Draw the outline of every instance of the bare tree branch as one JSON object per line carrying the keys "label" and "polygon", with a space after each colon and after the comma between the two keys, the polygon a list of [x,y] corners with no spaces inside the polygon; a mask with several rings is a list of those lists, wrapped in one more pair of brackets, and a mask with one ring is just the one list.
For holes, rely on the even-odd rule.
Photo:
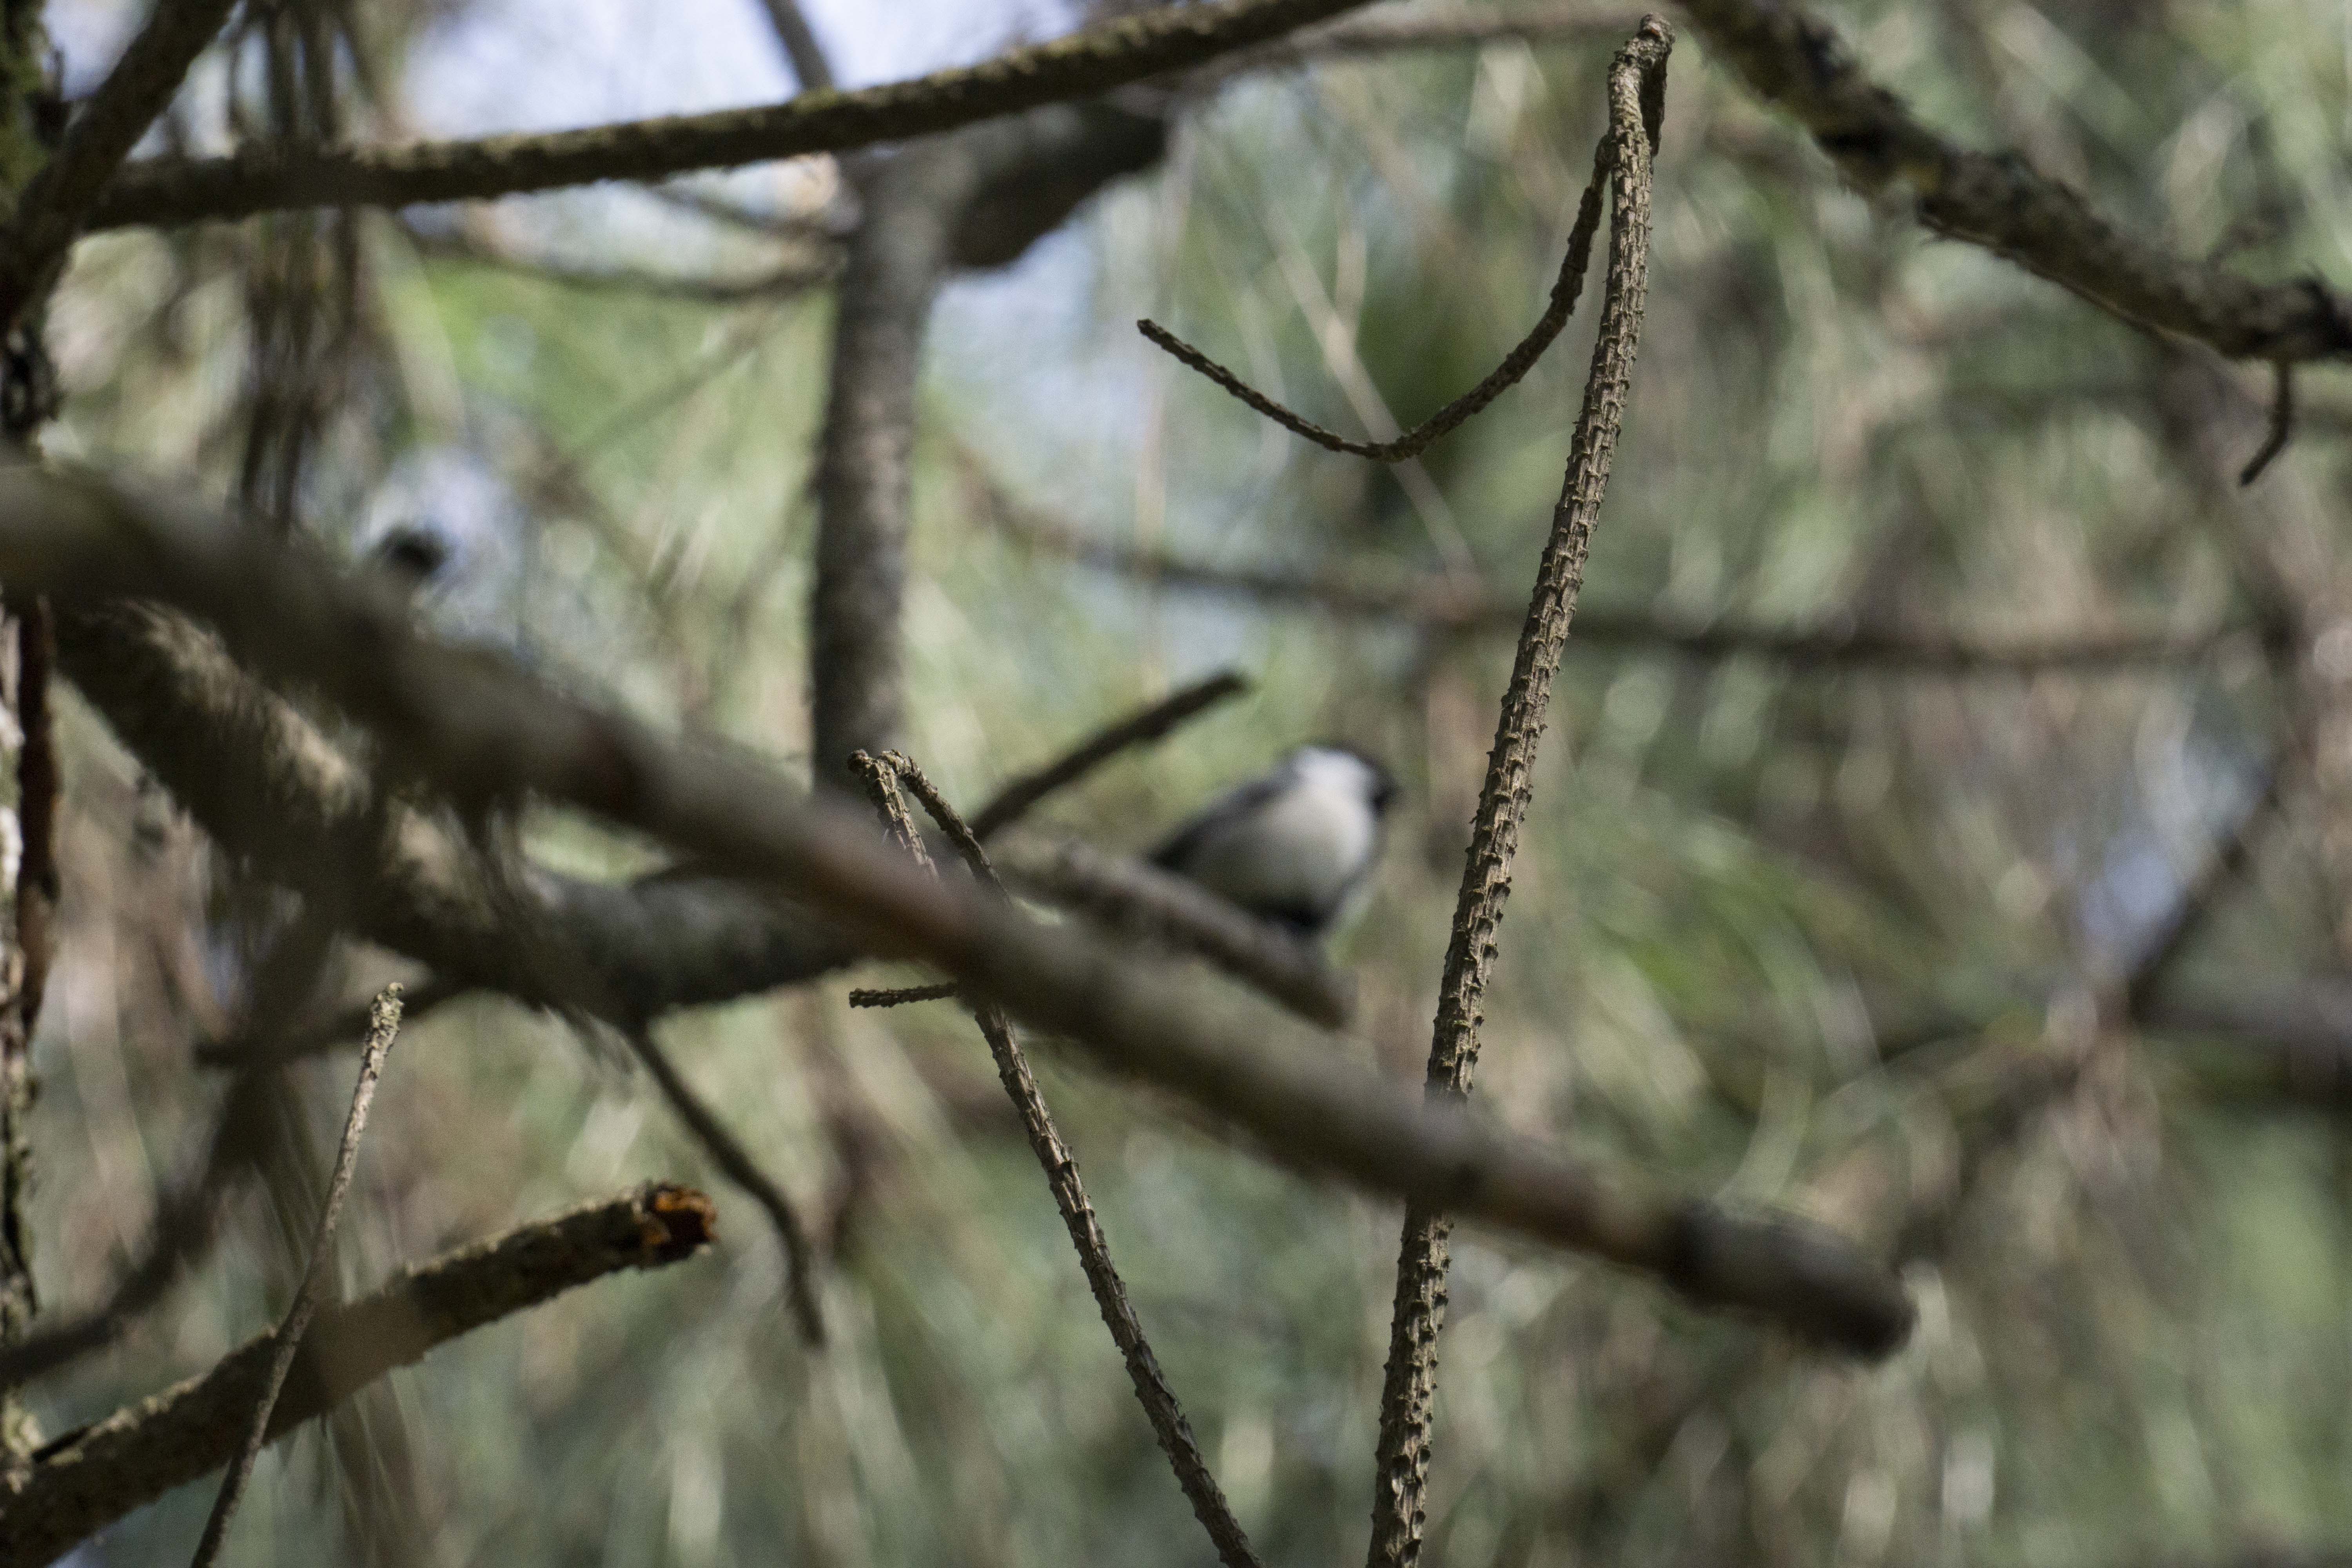
{"label": "bare tree branch", "polygon": [[[1482,1002],[1494,961],[1520,830],[1532,794],[1532,773],[1621,426],[1646,297],[1651,177],[1673,32],[1663,18],[1653,16],[1619,52],[1607,73],[1610,121],[1576,224],[1588,251],[1604,180],[1611,197],[1611,244],[1601,316],[1561,497],[1538,568],[1473,823],[1440,990],[1426,1073],[1432,1100],[1459,1101],[1470,1094],[1478,1052]],[[1404,1215],[1381,1414],[1369,1563],[1374,1568],[1412,1568],[1422,1545],[1439,1338],[1446,1309],[1452,1217],[1438,1205],[1415,1202]]]}
{"label": "bare tree branch", "polygon": [[272,1337],[273,1352],[241,1442],[234,1452],[192,1560],[193,1568],[210,1568],[217,1557],[257,1455],[266,1441],[273,1411],[316,1311],[324,1281],[332,1266],[332,1243],[342,1204],[355,1170],[359,1146],[380,1075],[401,1023],[400,985],[388,985],[375,1000],[349,1112],[332,1167],[303,1275],[279,1328]]}
{"label": "bare tree branch", "polygon": [[1525,336],[1488,375],[1421,424],[1388,441],[1355,441],[1319,426],[1251,387],[1232,372],[1155,322],[1144,319],[1136,324],[1144,337],[1247,405],[1291,431],[1328,449],[1389,463],[1405,462],[1475,416],[1530,371],[1565,327],[1582,288],[1601,216],[1601,183],[1597,174],[1586,189],[1546,310]]}
{"label": "bare tree branch", "polygon": [[[59,615],[59,666],[131,749],[219,844],[268,876],[334,910],[362,934],[427,963],[450,984],[498,987],[533,1004],[546,1002],[525,984],[532,976],[473,850],[443,816],[400,800],[380,814],[369,774],[288,702],[248,677],[213,636],[179,616],[150,605],[115,605]],[[806,980],[844,964],[852,955],[824,925],[784,900],[713,874],[653,877],[618,885],[539,874],[530,882],[549,923],[636,1018],[652,1018],[676,1007],[721,1001]]]}
{"label": "bare tree branch", "polygon": [[621,714],[592,707],[486,654],[425,641],[382,584],[343,580],[299,542],[275,547],[189,505],[183,490],[133,498],[122,488],[20,466],[0,466],[0,579],[65,598],[167,597],[218,623],[258,668],[308,683],[375,731],[414,770],[465,802],[537,793],[610,818],[793,894],[867,952],[930,963],[1038,1031],[1076,1040],[1107,1068],[1171,1089],[1286,1162],[1557,1246],[1573,1247],[1665,1280],[1699,1301],[1765,1314],[1810,1340],[1867,1354],[1885,1353],[1908,1335],[1913,1310],[1901,1288],[1828,1232],[1786,1216],[1737,1217],[1582,1163],[1388,1083],[1270,1006],[1118,951],[1072,924],[1046,927],[971,888],[925,878],[843,802],[801,793],[777,773],[730,747],[660,737]]}
{"label": "bare tree branch", "polygon": [[1096,105],[1057,106],[930,142],[866,166],[858,181],[865,216],[850,244],[839,292],[825,416],[814,483],[820,512],[810,614],[814,774],[822,783],[835,784],[851,752],[882,752],[896,743],[903,702],[900,624],[920,347],[933,300],[953,265],[1009,261],[1107,181],[1158,159],[1165,132],[1157,121]]}
{"label": "bare tree branch", "polygon": [[193,64],[226,22],[236,0],[158,0],[105,80],[80,107],[55,153],[27,184],[0,249],[0,324],[13,323],[32,301],[45,292],[63,258],[131,150],[165,109]]}
{"label": "bare tree branch", "polygon": [[100,228],[234,219],[266,211],[328,205],[391,206],[490,197],[612,180],[646,180],[926,136],[1050,104],[1103,94],[1117,87],[1195,66],[1357,7],[1367,0],[1219,0],[1215,3],[1165,6],[1007,53],[978,65],[855,92],[807,91],[780,105],[611,125],[560,133],[379,148],[252,152],[217,159],[152,158],[125,166],[101,203],[90,226]]}
{"label": "bare tree branch", "polygon": [[761,0],[803,93],[832,89],[836,82],[827,58],[795,0]]}
{"label": "bare tree branch", "polygon": [[1685,0],[1684,8],[1708,45],[1738,70],[1754,91],[1795,117],[1857,188],[1874,193],[1900,184],[1916,195],[1920,219],[1936,231],[1983,247],[2124,320],[2204,342],[2228,357],[2286,364],[2352,357],[2352,305],[2317,279],[2263,284],[2176,255],[2119,229],[2091,209],[2084,197],[2015,154],[1989,154],[1961,149],[1928,130],[1898,99],[1869,79],[1832,27],[1787,0]]}
{"label": "bare tree branch", "polygon": [[[391,1370],[415,1362],[439,1344],[590,1281],[626,1269],[662,1267],[693,1256],[710,1240],[716,1210],[693,1189],[657,1183],[467,1247],[407,1270],[371,1298],[323,1310],[309,1335],[270,1420],[269,1437],[279,1439]],[[226,1462],[268,1378],[279,1342],[275,1332],[249,1342],[209,1371],[87,1427],[64,1435],[37,1452],[27,1481],[0,1510],[0,1568],[43,1568],[75,1543],[146,1503]]]}
{"label": "bare tree branch", "polygon": [[[1072,1240],[1096,1304],[1125,1363],[1133,1388],[1184,1494],[1226,1568],[1257,1568],[1258,1560],[1203,1458],[1192,1430],[1142,1330],[1124,1285],[1108,1254],[1108,1244],[1071,1152],[1061,1137],[1003,1008],[984,999],[975,1008],[976,1020]],[[871,777],[893,822],[905,816],[904,802],[896,800],[899,783],[913,791],[982,886],[1003,894],[980,838],[917,765],[895,752]]]}
{"label": "bare tree branch", "polygon": [[1249,683],[1238,671],[1226,669],[1191,685],[1127,718],[1113,722],[1075,745],[1053,763],[1007,782],[971,819],[971,832],[982,842],[1033,811],[1042,801],[1076,783],[1124,752],[1156,742],[1212,708],[1247,690]]}

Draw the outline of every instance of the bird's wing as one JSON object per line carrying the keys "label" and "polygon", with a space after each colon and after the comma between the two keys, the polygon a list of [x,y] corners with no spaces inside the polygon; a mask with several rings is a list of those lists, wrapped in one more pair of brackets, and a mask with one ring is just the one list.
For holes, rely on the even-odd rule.
{"label": "bird's wing", "polygon": [[1246,782],[1225,792],[1176,828],[1150,857],[1152,863],[1165,869],[1177,870],[1201,847],[1202,840],[1212,827],[1244,816],[1280,792],[1286,781],[1274,773]]}

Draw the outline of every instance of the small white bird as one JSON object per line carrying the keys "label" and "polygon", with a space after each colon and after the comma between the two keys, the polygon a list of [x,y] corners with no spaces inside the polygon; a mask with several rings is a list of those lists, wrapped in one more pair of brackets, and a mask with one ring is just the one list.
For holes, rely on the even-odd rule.
{"label": "small white bird", "polygon": [[1397,795],[1397,784],[1383,766],[1361,753],[1335,745],[1309,745],[1295,751],[1266,774],[1229,790],[1178,829],[1151,857],[1153,863],[1198,884],[1252,913],[1311,937],[1328,930],[1369,876],[1380,852],[1383,817]]}

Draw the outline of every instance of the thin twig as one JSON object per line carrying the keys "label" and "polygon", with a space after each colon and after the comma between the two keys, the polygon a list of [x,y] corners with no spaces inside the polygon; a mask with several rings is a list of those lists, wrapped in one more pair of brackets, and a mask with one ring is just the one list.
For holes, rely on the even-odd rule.
{"label": "thin twig", "polygon": [[1138,321],[1138,330],[1149,340],[1241,401],[1291,431],[1326,448],[1388,463],[1405,462],[1476,415],[1530,371],[1565,327],[1582,288],[1600,217],[1602,184],[1599,161],[1607,157],[1606,142],[1598,154],[1594,178],[1586,189],[1547,309],[1531,330],[1479,384],[1421,424],[1389,441],[1361,442],[1344,437],[1307,419],[1249,386],[1232,372],[1150,320]]}
{"label": "thin twig", "polygon": [[848,993],[848,1005],[854,1008],[886,1008],[928,1001],[947,999],[957,995],[960,988],[953,983],[937,984],[889,989],[855,988]]}
{"label": "thin twig", "polygon": [[[978,1025],[1066,1226],[1099,1312],[1122,1356],[1139,1400],[1189,1502],[1227,1568],[1257,1568],[1258,1560],[1210,1469],[1181,1408],[1147,1340],[1122,1281],[1109,1256],[1106,1237],[1086,1192],[1074,1157],[1059,1133],[1003,1005],[984,999],[974,1009]],[[979,882],[1000,897],[1004,893],[979,837],[913,761],[895,752],[867,773],[875,789],[895,800],[880,804],[893,826],[907,814],[899,786],[914,793]]]}
{"label": "thin twig", "polygon": [[215,1560],[260,1448],[266,1441],[274,1408],[316,1311],[321,1289],[331,1268],[332,1241],[341,1209],[355,1169],[359,1145],[380,1075],[401,1023],[401,986],[388,984],[375,1001],[353,1095],[315,1232],[309,1261],[292,1302],[275,1337],[269,1366],[245,1430],[245,1438],[230,1462],[192,1561],[192,1568],[209,1568]]}
{"label": "thin twig", "polygon": [[[656,1184],[467,1246],[403,1271],[373,1297],[321,1310],[277,1403],[268,1436],[278,1440],[396,1367],[413,1363],[441,1343],[622,1269],[660,1268],[695,1256],[710,1241],[716,1214],[709,1199],[690,1188]],[[244,1416],[253,1409],[277,1358],[280,1337],[271,1332],[248,1342],[203,1373],[84,1428],[62,1435],[37,1452],[25,1486],[0,1513],[0,1568],[44,1568],[85,1537],[234,1457]]]}
{"label": "thin twig", "polygon": [[[1664,18],[1652,16],[1618,54],[1607,73],[1610,128],[1596,156],[1595,188],[1587,192],[1581,213],[1593,212],[1601,178],[1609,184],[1612,218],[1603,310],[1563,487],[1500,712],[1465,860],[1433,1027],[1426,1085],[1433,1100],[1459,1100],[1469,1093],[1476,1063],[1481,1003],[1494,960],[1519,831],[1532,794],[1532,771],[1620,428],[1645,303],[1652,165],[1673,31]],[[1422,1546],[1439,1337],[1446,1308],[1452,1220],[1441,1206],[1414,1203],[1405,1214],[1382,1397],[1369,1563],[1371,1568],[1412,1568]]]}
{"label": "thin twig", "polygon": [[1158,741],[1211,708],[1248,689],[1249,682],[1239,671],[1227,669],[1192,684],[1126,718],[1110,723],[1068,750],[1056,761],[1005,783],[971,820],[971,832],[982,843],[1031,812],[1047,797],[1075,784],[1125,752]]}
{"label": "thin twig", "polygon": [[808,1233],[794,1205],[656,1044],[647,1026],[622,1030],[631,1050],[652,1077],[665,1099],[721,1173],[761,1205],[776,1232],[786,1260],[788,1294],[803,1340],[813,1348],[825,1343],[824,1325],[815,1289],[816,1262]]}
{"label": "thin twig", "polygon": [[2288,445],[2292,437],[2294,419],[2294,364],[2283,359],[2274,364],[2274,387],[2265,439],[2238,475],[2241,488],[2252,485]]}

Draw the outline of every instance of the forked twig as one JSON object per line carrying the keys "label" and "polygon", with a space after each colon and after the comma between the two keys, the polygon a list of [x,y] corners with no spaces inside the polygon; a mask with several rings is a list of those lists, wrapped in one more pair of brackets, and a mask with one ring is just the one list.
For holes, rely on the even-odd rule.
{"label": "forked twig", "polygon": [[[1389,441],[1361,442],[1344,437],[1303,417],[1253,388],[1223,365],[1151,321],[1139,321],[1138,329],[1145,337],[1254,409],[1294,433],[1331,450],[1389,463],[1409,460],[1479,413],[1533,368],[1567,324],[1583,286],[1601,216],[1603,184],[1612,155],[1611,137],[1605,135],[1596,150],[1594,174],[1584,192],[1548,306],[1535,325],[1484,380],[1419,425]],[[1652,148],[1657,138],[1663,93],[1643,87],[1639,107]]]}
{"label": "forked twig", "polygon": [[320,1290],[331,1265],[331,1246],[340,1211],[354,1171],[359,1145],[380,1075],[398,1031],[401,1016],[401,988],[396,983],[386,987],[374,1003],[355,1089],[313,1239],[310,1259],[292,1302],[276,1335],[269,1367],[239,1447],[226,1474],[192,1561],[193,1568],[208,1568],[216,1559],[226,1531],[268,1432],[272,1414],[317,1308]]}
{"label": "forked twig", "polygon": [[[1098,1310],[1122,1356],[1139,1402],[1193,1511],[1208,1533],[1226,1568],[1256,1568],[1259,1562],[1208,1467],[1192,1431],[1142,1331],[1067,1145],[1063,1142],[1003,1006],[983,999],[974,1008],[976,1019],[1072,1239]],[[1001,894],[1003,889],[978,836],[911,760],[894,751],[877,760],[860,752],[853,763],[895,832],[920,849],[900,789],[913,792],[980,883]]]}
{"label": "forked twig", "polygon": [[[1577,222],[1587,247],[1602,179],[1610,187],[1612,220],[1604,304],[1561,497],[1543,554],[1476,809],[1445,963],[1427,1073],[1430,1098],[1457,1101],[1470,1091],[1477,1056],[1481,1001],[1494,960],[1518,837],[1532,791],[1532,770],[1621,426],[1644,303],[1649,237],[1651,164],[1673,32],[1664,18],[1652,15],[1614,58],[1607,77],[1610,121]],[[1409,1568],[1419,1558],[1423,1525],[1438,1342],[1446,1307],[1452,1218],[1437,1205],[1414,1201],[1405,1215],[1381,1409],[1370,1568]]]}

